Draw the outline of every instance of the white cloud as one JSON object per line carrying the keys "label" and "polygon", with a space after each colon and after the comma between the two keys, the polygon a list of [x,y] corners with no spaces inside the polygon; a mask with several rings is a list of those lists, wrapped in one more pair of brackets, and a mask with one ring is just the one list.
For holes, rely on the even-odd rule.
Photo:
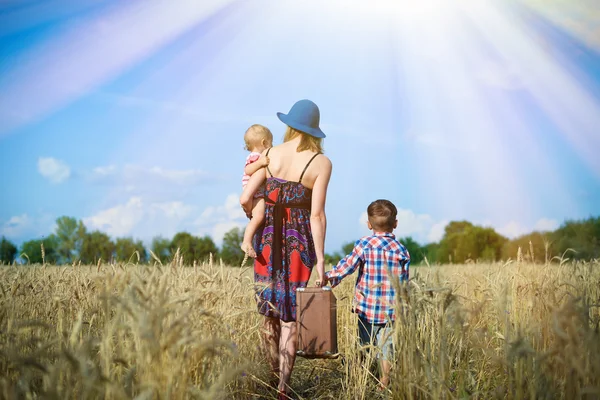
{"label": "white cloud", "polygon": [[210,235],[218,246],[220,246],[225,233],[236,227],[242,229],[245,227],[245,223],[238,221],[231,221],[227,222],[218,223],[213,227]]}
{"label": "white cloud", "polygon": [[433,218],[426,214],[415,214],[413,211],[405,209],[399,209],[397,214],[398,226],[396,230],[396,234],[401,237],[415,235],[421,236],[429,231],[434,223]]}
{"label": "white cloud", "polygon": [[99,212],[95,215],[82,219],[87,228],[91,230],[98,229],[112,236],[121,236],[128,235],[132,232],[133,228],[141,222],[146,212],[141,198],[132,196],[126,204],[116,206]]}
{"label": "white cloud", "polygon": [[543,218],[539,220],[538,220],[534,226],[534,230],[539,231],[551,231],[556,230],[559,226],[559,222],[553,219]]}
{"label": "white cloud", "polygon": [[186,218],[192,214],[194,210],[194,206],[187,205],[180,201],[172,201],[174,202],[158,203],[153,205],[154,211],[162,211],[168,218],[182,219]]}
{"label": "white cloud", "polygon": [[119,167],[114,165],[103,166],[99,166],[88,172],[83,173],[87,180],[94,183],[105,183],[122,185],[128,188],[143,186],[153,186],[157,187],[163,185],[191,186],[213,181],[218,178],[206,171],[197,169],[186,169],[182,170],[172,169],[166,169],[158,166],[146,167],[138,165],[128,164],[123,167]]}
{"label": "white cloud", "polygon": [[124,178],[130,182],[134,182],[148,179],[157,183],[170,183],[180,185],[192,185],[204,182],[210,180],[211,176],[208,172],[194,169],[182,170],[175,170],[165,169],[157,166],[146,168],[134,165],[126,165],[123,171]]}
{"label": "white cloud", "polygon": [[[500,227],[495,227],[496,231],[501,234],[511,239],[530,233],[534,231],[550,231],[554,230],[558,228],[559,224],[556,220],[547,218],[541,218],[532,226],[528,226],[515,221],[510,221],[504,225]],[[485,225],[491,225],[490,223]]]}
{"label": "white cloud", "polygon": [[436,223],[432,225],[427,236],[427,241],[430,242],[439,242],[442,238],[445,232],[445,228],[449,221],[445,220]]}
{"label": "white cloud", "polygon": [[34,216],[24,213],[24,214],[13,216],[6,221],[0,224],[0,236],[4,236],[11,240],[19,241],[40,238],[48,235],[54,231],[55,224],[53,219],[50,215],[42,214]]}
{"label": "white cloud", "polygon": [[366,229],[367,233],[368,231],[367,223],[368,219],[368,214],[366,211],[362,213],[361,214],[358,221],[362,228]]}
{"label": "white cloud", "polygon": [[224,233],[235,227],[242,227],[246,225],[248,220],[239,203],[239,194],[232,193],[228,195],[223,205],[207,207],[194,222],[196,229],[199,234],[208,234],[212,237],[218,245],[222,240]]}
{"label": "white cloud", "polygon": [[38,160],[38,170],[40,174],[49,180],[53,183],[60,183],[64,181],[70,177],[71,171],[68,165],[62,161],[51,157],[40,157]]}
{"label": "white cloud", "polygon": [[23,215],[14,216],[4,223],[1,228],[1,234],[9,238],[13,238],[21,236],[32,227],[33,223],[33,219],[27,214],[21,214]]}
{"label": "white cloud", "polygon": [[519,223],[515,221],[511,221],[496,229],[497,232],[506,237],[512,239],[530,232],[526,227]]}
{"label": "white cloud", "polygon": [[210,235],[218,246],[221,242],[224,234],[234,227],[242,227],[248,222],[238,202],[239,195],[234,193],[228,196],[222,205],[209,206],[202,210],[196,206],[179,201],[155,202],[147,202],[142,197],[136,196],[131,197],[126,203],[105,209],[83,219],[84,223],[90,230],[97,229],[105,232],[114,237],[127,236],[134,236],[147,242],[155,236],[171,237],[178,232],[186,231],[194,235],[201,236]]}
{"label": "white cloud", "polygon": [[90,229],[97,229],[105,232],[114,237],[131,235],[147,239],[157,235],[172,236],[178,231],[190,229],[186,224],[196,210],[195,206],[187,205],[180,201],[147,203],[140,197],[134,196],[129,199],[127,203],[118,205],[98,212],[94,215],[83,219],[85,225]]}
{"label": "white cloud", "polygon": [[117,167],[114,165],[110,165],[108,166],[103,166],[97,167],[92,170],[93,174],[99,177],[111,176],[115,174],[117,171]]}
{"label": "white cloud", "polygon": [[[446,219],[437,221],[427,214],[417,214],[408,209],[398,209],[398,227],[394,232],[397,238],[410,236],[419,243],[423,244],[440,241],[444,235],[446,226],[450,221]],[[549,231],[557,229],[559,224],[556,220],[547,218],[542,218],[532,225],[527,225],[512,220],[502,225],[498,224],[494,224],[489,220],[471,221],[475,225],[493,228],[500,234],[511,239],[536,231]],[[361,233],[367,236],[370,232],[367,227],[367,212],[363,212],[360,216],[358,221],[361,227]]]}
{"label": "white cloud", "polygon": [[[415,214],[412,210],[404,209],[398,209],[397,219],[398,225],[394,232],[397,238],[410,236],[418,242],[422,244],[440,240],[443,235],[445,227],[448,221],[445,220],[436,222],[429,214]],[[362,231],[365,235],[370,233],[366,225],[368,218],[367,212],[363,212],[359,217],[359,221]]]}

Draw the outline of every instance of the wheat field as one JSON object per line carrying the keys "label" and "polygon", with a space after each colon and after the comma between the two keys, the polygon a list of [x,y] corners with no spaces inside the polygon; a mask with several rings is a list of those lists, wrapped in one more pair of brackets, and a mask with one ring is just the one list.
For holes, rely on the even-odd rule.
{"label": "wheat field", "polygon": [[[269,370],[259,348],[261,320],[255,310],[251,269],[229,267],[213,261],[186,267],[175,261],[169,265],[105,264],[83,266],[0,266],[0,392],[3,399],[275,399],[275,391],[269,387]],[[455,399],[462,398],[535,399],[600,399],[600,262],[576,263],[561,261],[544,265],[527,263],[472,264],[413,267],[407,293],[401,300],[405,310],[395,327],[396,358],[388,390],[378,390],[376,363],[361,362],[356,343],[356,318],[350,311],[354,277],[350,277],[334,290],[338,300],[338,344],[343,356],[335,360],[297,360],[291,384],[296,399]]]}

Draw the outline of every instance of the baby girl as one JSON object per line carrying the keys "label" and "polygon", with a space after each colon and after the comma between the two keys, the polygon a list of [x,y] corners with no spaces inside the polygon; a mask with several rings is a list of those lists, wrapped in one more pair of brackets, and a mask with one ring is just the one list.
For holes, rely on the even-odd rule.
{"label": "baby girl", "polygon": [[[242,182],[243,189],[245,188],[252,174],[265,167],[269,164],[269,157],[261,157],[261,153],[272,146],[273,136],[269,129],[259,124],[254,124],[244,134],[245,149],[251,152],[247,157]],[[254,196],[252,208],[252,216],[245,230],[242,244],[241,245],[242,250],[250,257],[256,258],[256,254],[252,244],[252,239],[255,233],[264,221],[265,205],[263,197],[264,193],[260,188]]]}

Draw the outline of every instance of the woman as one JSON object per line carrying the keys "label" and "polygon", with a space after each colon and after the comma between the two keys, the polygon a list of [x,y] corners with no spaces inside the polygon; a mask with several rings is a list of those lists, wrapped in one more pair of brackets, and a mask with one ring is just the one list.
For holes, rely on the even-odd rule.
{"label": "woman", "polygon": [[332,168],[330,160],[322,154],[322,139],[326,136],[319,127],[320,114],[317,105],[309,100],[301,100],[294,104],[288,114],[277,113],[279,119],[288,126],[284,139],[284,143],[267,150],[263,154],[271,159],[269,165],[253,174],[240,200],[245,212],[250,214],[253,194],[265,180],[265,225],[263,230],[258,232],[255,240],[257,257],[254,266],[258,311],[264,315],[263,344],[273,371],[278,377],[278,388],[281,398],[285,398],[295,360],[297,343],[296,322],[296,290],[307,285],[312,269],[316,267],[318,278],[316,285],[320,286],[324,276],[324,243],[326,228],[325,201]]}

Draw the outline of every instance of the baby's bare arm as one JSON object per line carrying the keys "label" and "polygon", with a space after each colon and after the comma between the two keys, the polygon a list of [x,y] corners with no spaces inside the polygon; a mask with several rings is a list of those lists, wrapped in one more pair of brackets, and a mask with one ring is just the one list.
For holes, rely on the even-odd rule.
{"label": "baby's bare arm", "polygon": [[259,159],[256,161],[247,165],[245,168],[245,174],[250,176],[257,172],[260,169],[266,167],[269,163],[270,161],[268,156],[261,155]]}

